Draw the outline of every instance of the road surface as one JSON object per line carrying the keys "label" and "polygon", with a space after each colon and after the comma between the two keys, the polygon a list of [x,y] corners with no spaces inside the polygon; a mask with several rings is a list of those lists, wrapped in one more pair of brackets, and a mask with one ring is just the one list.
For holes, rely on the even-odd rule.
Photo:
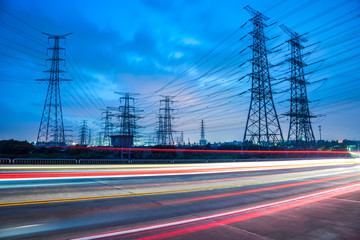
{"label": "road surface", "polygon": [[360,161],[355,159],[321,159],[323,160],[200,164],[138,165],[40,165],[2,165],[0,173],[0,238],[7,239],[207,239],[360,239]]}

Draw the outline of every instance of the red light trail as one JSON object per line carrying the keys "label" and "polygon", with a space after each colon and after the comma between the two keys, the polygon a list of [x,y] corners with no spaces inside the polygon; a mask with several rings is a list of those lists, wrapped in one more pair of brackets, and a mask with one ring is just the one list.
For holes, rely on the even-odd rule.
{"label": "red light trail", "polygon": [[[343,186],[320,191],[309,194],[307,194],[296,197],[274,202],[258,205],[251,207],[205,216],[166,223],[125,230],[107,232],[89,236],[78,238],[75,239],[80,240],[87,240],[118,236],[143,232],[159,229],[165,229],[169,227],[181,226],[186,224],[200,222],[206,220],[214,219],[212,222],[189,227],[162,233],[157,233],[156,235],[140,238],[137,239],[145,240],[162,239],[177,236],[208,229],[242,221],[267,215],[278,212],[283,211],[302,206],[321,201],[356,191],[360,191],[360,182],[357,183]],[[234,216],[238,214],[242,214],[244,215]],[[219,220],[214,221],[215,219]]]}
{"label": "red light trail", "polygon": [[246,162],[230,163],[222,165],[205,165],[200,168],[180,168],[164,169],[136,170],[126,171],[122,169],[115,171],[78,172],[34,172],[12,173],[0,173],[0,181],[9,180],[37,180],[44,179],[87,178],[91,177],[96,178],[123,177],[149,176],[174,175],[199,174],[235,172],[244,171],[267,170],[281,169],[298,168],[306,168],[311,167],[331,165],[354,164],[357,162],[346,159],[335,159],[333,160],[310,160],[276,161],[272,161],[256,163],[251,164]]}
{"label": "red light trail", "polygon": [[[308,154],[312,153],[319,154],[351,154],[347,151],[320,151],[316,150],[312,151],[304,150],[250,150],[219,150],[207,149],[209,150],[201,149],[170,149],[148,148],[131,148],[109,147],[92,147],[70,146],[42,146],[40,147],[51,148],[72,149],[95,150],[119,151],[129,151],[152,152],[168,152],[191,153],[222,153],[245,154]],[[360,152],[355,151],[351,153],[359,154]]]}

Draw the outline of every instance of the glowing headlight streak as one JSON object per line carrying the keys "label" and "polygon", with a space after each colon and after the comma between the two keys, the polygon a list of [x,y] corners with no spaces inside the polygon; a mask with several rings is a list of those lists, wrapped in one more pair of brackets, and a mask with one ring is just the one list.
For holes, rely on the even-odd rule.
{"label": "glowing headlight streak", "polygon": [[[71,198],[52,199],[42,200],[23,201],[13,202],[8,202],[0,203],[0,207],[25,205],[42,204],[50,203],[67,202],[81,201],[118,198],[133,197],[152,195],[168,194],[175,193],[182,193],[198,191],[210,190],[222,188],[236,187],[250,185],[271,183],[275,181],[258,181],[247,183],[237,184],[223,185],[211,187],[203,187],[193,188],[162,191],[150,192],[145,192],[125,194],[106,195],[100,196],[77,197]],[[340,176],[322,179],[293,183],[280,185],[269,187],[259,188],[241,191],[222,194],[208,196],[195,198],[188,198],[176,200],[163,201],[159,202],[163,205],[167,205],[180,204],[190,202],[234,196],[267,191],[285,188],[300,186],[311,184],[331,181],[348,178],[360,176],[360,173],[353,174]],[[137,204],[136,206],[130,205],[126,205],[116,209],[137,209],[149,207],[153,207],[155,205],[146,203],[144,204]],[[311,177],[310,176],[306,177],[301,177],[284,179],[280,179],[280,181],[285,181],[296,180]],[[275,175],[264,175],[260,177],[283,175],[285,174],[277,174]],[[260,176],[254,176],[252,177],[245,177],[243,178],[255,178]]]}
{"label": "glowing headlight streak", "polygon": [[[124,230],[107,232],[89,236],[74,239],[79,240],[87,240],[104,238],[144,232],[159,229],[170,227],[179,226],[186,224],[200,222],[206,220],[216,220],[216,221],[178,230],[157,234],[153,236],[138,238],[142,240],[162,239],[208,229],[220,226],[242,221],[275,213],[321,201],[356,191],[360,191],[360,182],[357,183],[320,191],[313,193],[270,203],[255,206],[206,216],[187,219],[168,223],[160,224],[137,228]],[[238,216],[233,216],[237,214],[245,214]]]}
{"label": "glowing headlight streak", "polygon": [[232,172],[251,171],[283,169],[298,168],[305,168],[319,166],[337,165],[346,164],[356,164],[355,161],[347,159],[337,159],[331,160],[304,160],[260,162],[245,162],[233,163],[218,165],[211,165],[203,164],[207,167],[201,167],[197,166],[193,168],[191,167],[183,168],[171,167],[162,169],[138,170],[139,169],[131,170],[126,170],[99,172],[100,171],[92,172],[43,172],[9,173],[0,173],[0,181],[5,181],[12,180],[10,181],[23,180],[38,180],[61,179],[84,178],[100,178],[131,177],[160,176],[183,175],[198,174],[221,173]]}
{"label": "glowing headlight streak", "polygon": [[[347,151],[320,151],[316,150],[312,151],[306,150],[267,150],[214,150],[210,149],[206,150],[202,149],[169,149],[147,148],[131,148],[109,147],[92,147],[70,146],[41,146],[43,147],[50,148],[73,149],[96,150],[120,151],[128,151],[159,152],[170,152],[193,153],[224,153],[247,154],[303,154],[313,153],[320,154],[351,154]],[[355,154],[360,154],[360,152],[354,151]]]}

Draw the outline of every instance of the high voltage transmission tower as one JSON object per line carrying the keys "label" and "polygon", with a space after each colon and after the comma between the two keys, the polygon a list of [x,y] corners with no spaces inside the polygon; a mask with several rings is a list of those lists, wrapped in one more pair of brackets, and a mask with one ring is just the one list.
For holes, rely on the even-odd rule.
{"label": "high voltage transmission tower", "polygon": [[203,146],[204,145],[206,145],[207,141],[206,143],[205,135],[204,120],[201,120],[201,124],[200,133],[201,133],[200,135],[200,139],[199,144]]}
{"label": "high voltage transmission tower", "polygon": [[64,129],[62,109],[60,93],[60,81],[72,81],[69,79],[64,79],[59,76],[66,71],[60,69],[60,62],[65,62],[66,59],[60,58],[60,51],[66,49],[61,47],[60,46],[60,39],[65,40],[70,33],[62,35],[54,35],[43,33],[43,34],[47,35],[49,40],[54,40],[54,44],[52,48],[48,48],[48,50],[52,50],[52,59],[46,59],[47,61],[51,61],[51,69],[44,71],[50,74],[49,79],[39,79],[36,81],[49,81],[45,103],[43,109],[40,125],[37,138],[37,144],[57,145],[58,146],[65,145],[65,133]]}
{"label": "high voltage transmission tower", "polygon": [[88,142],[87,141],[89,136],[88,133],[90,134],[87,124],[87,121],[85,120],[83,120],[80,128],[79,135],[79,146],[87,146],[88,144]]}
{"label": "high voltage transmission tower", "polygon": [[118,92],[114,92],[123,96],[124,97],[120,97],[120,105],[118,109],[119,113],[113,115],[116,117],[120,120],[119,129],[118,135],[119,134],[120,135],[137,137],[137,120],[140,118],[135,108],[134,104],[135,98],[130,96],[138,95],[140,95],[136,93]]}
{"label": "high voltage transmission tower", "polygon": [[264,28],[268,26],[263,22],[269,19],[268,17],[248,6],[244,7],[253,17],[249,20],[253,23],[253,30],[251,33],[253,37],[253,44],[250,46],[253,51],[251,80],[252,78],[251,96],[251,100],[247,119],[243,141],[249,141],[255,144],[267,146],[271,146],[283,141],[283,137],[275,107],[272,95],[271,84],[271,79],[269,71],[269,65],[267,56],[266,41],[267,39],[264,33]]}
{"label": "high voltage transmission tower", "polygon": [[157,144],[160,145],[174,145],[173,133],[174,131],[172,128],[172,123],[173,117],[171,116],[171,112],[175,109],[171,108],[171,104],[173,103],[170,96],[165,96],[163,100],[160,100],[159,117],[158,123],[157,138]]}
{"label": "high voltage transmission tower", "polygon": [[290,36],[290,40],[286,41],[291,45],[291,57],[286,61],[290,62],[291,70],[290,82],[291,86],[290,111],[284,115],[291,117],[290,118],[290,123],[288,135],[288,145],[300,149],[315,147],[315,139],[311,123],[311,119],[316,117],[310,113],[309,106],[309,102],[307,96],[306,85],[309,83],[305,80],[304,73],[304,67],[307,65],[303,62],[302,55],[302,51],[303,47],[302,42],[306,42],[308,40],[296,32],[282,24],[280,28]]}
{"label": "high voltage transmission tower", "polygon": [[89,127],[88,132],[88,144],[86,145],[91,146],[92,144],[91,130],[91,129]]}
{"label": "high voltage transmission tower", "polygon": [[102,123],[104,128],[103,129],[103,141],[102,143],[106,146],[110,146],[111,142],[110,137],[113,133],[113,124],[111,120],[113,115],[111,111],[110,112],[110,107],[107,107],[105,111],[104,110],[102,119],[103,121]]}

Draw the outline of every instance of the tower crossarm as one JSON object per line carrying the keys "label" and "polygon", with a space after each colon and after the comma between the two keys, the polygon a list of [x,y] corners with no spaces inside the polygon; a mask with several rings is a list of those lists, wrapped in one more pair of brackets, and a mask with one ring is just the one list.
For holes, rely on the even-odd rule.
{"label": "tower crossarm", "polygon": [[66,39],[66,36],[70,35],[73,33],[69,33],[61,35],[55,35],[43,32],[41,33],[48,36],[48,39]]}
{"label": "tower crossarm", "polygon": [[260,12],[254,9],[248,5],[244,7],[244,9],[251,13],[254,17],[259,18],[262,20],[268,20],[269,18]]}
{"label": "tower crossarm", "polygon": [[301,42],[305,42],[309,41],[303,36],[308,33],[306,33],[302,35],[300,35],[296,32],[291,29],[285,25],[283,24],[282,23],[279,27],[286,33],[292,38],[290,39],[297,39]]}

